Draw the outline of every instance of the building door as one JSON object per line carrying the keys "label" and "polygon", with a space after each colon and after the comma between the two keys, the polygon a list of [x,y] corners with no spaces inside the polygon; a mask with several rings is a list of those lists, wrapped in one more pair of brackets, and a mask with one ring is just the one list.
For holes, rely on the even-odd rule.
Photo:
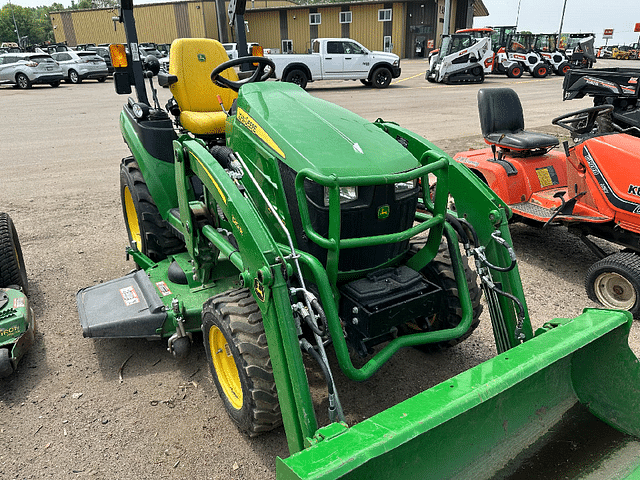
{"label": "building door", "polygon": [[436,33],[436,2],[433,0],[430,1],[418,2],[411,2],[407,3],[407,32],[405,54],[405,58],[416,58],[427,57],[430,50],[427,46],[431,44],[430,40],[433,40],[433,44],[437,44]]}

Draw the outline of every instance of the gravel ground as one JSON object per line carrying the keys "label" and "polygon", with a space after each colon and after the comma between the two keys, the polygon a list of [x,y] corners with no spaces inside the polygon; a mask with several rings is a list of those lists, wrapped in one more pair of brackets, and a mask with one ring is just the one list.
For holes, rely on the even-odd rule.
{"label": "gravel ground", "polygon": [[[119,159],[129,154],[119,135],[117,120],[124,97],[116,96],[110,79],[106,84],[63,85],[57,89],[39,86],[27,92],[0,86],[3,107],[2,172],[3,209],[13,217],[22,244],[31,286],[30,300],[39,324],[36,343],[13,376],[0,382],[0,479],[44,478],[136,478],[266,479],[275,477],[275,457],[288,455],[283,429],[252,439],[240,435],[225,413],[209,375],[200,338],[188,359],[178,363],[167,353],[165,343],[140,340],[92,340],[82,338],[74,297],[80,288],[122,276],[134,267],[123,258],[126,238],[118,192]],[[474,100],[478,86],[425,86],[423,61],[403,62],[403,77],[387,91],[372,91],[355,84],[331,83],[311,85],[310,93],[336,102],[372,120],[381,116],[412,128],[452,153],[482,145]],[[588,300],[583,287],[585,272],[596,259],[587,247],[559,227],[543,231],[515,223],[512,231],[534,329],[554,317],[573,317],[594,304]],[[352,385],[334,368],[349,423],[354,423],[496,355],[486,308],[479,329],[465,342],[447,351],[429,355],[410,349],[400,352],[368,382]],[[548,132],[551,116],[588,106],[588,100],[563,105],[559,99],[560,78],[537,80],[525,78],[513,83],[522,96],[529,127]],[[309,374],[320,423],[326,422],[321,373],[310,365]],[[639,330],[634,324],[629,341],[636,354],[640,349]],[[502,86],[508,79],[490,78],[486,86]],[[160,90],[163,105],[168,91]]]}

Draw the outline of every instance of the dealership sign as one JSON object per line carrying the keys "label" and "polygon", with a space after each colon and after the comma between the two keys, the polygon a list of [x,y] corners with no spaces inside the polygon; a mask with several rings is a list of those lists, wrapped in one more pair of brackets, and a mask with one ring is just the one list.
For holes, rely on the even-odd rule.
{"label": "dealership sign", "polygon": [[613,35],[614,29],[604,29],[603,37],[601,38],[605,39],[609,39],[613,38]]}

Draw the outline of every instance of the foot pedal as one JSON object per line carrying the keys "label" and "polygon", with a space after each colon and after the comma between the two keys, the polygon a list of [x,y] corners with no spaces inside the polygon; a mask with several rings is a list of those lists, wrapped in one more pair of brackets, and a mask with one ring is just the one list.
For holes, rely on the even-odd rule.
{"label": "foot pedal", "polygon": [[103,338],[160,338],[158,331],[164,323],[167,317],[165,307],[145,271],[139,270],[123,277],[101,284],[81,289],[76,296],[79,315],[84,337]]}

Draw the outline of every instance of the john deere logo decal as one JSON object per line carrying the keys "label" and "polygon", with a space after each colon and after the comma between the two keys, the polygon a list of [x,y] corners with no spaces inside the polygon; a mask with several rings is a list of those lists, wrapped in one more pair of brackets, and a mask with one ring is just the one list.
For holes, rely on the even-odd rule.
{"label": "john deere logo decal", "polygon": [[382,220],[388,218],[388,217],[390,213],[390,209],[389,205],[383,205],[378,208],[378,219]]}
{"label": "john deere logo decal", "polygon": [[206,56],[203,54],[197,54],[197,58],[199,62],[206,62]]}
{"label": "john deere logo decal", "polygon": [[265,302],[265,293],[264,286],[256,277],[254,280],[254,290],[256,295],[261,302]]}

